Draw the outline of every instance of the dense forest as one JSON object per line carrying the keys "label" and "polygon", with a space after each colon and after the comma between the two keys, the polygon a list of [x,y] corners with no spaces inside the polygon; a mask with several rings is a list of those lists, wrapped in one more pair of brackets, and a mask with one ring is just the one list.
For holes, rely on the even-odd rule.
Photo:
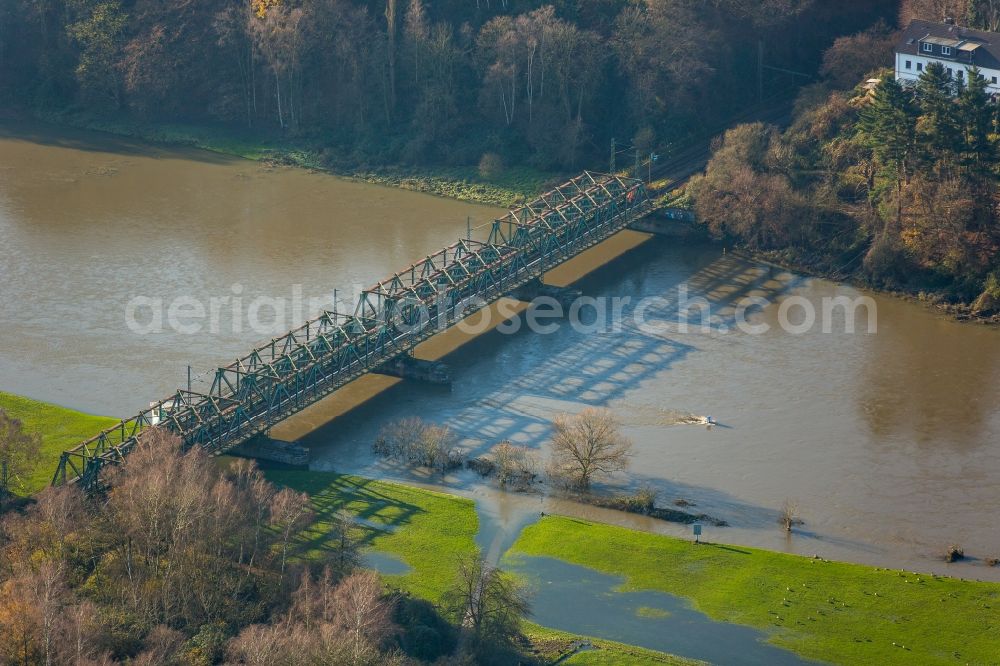
{"label": "dense forest", "polygon": [[[942,65],[928,65],[916,85],[903,87],[884,66],[891,62],[892,32],[880,25],[859,34],[839,39],[824,57],[825,80],[802,91],[791,126],[785,131],[758,123],[731,128],[719,143],[705,175],[695,179],[688,188],[700,217],[714,234],[803,267],[841,277],[856,276],[875,286],[941,295],[948,301],[972,304],[972,312],[988,316],[1000,310],[1000,193],[998,187],[1000,107],[991,99],[982,76],[972,74],[963,82],[949,76]],[[903,3],[903,17],[933,18],[940,11],[963,19],[963,23],[983,28],[995,27],[1000,13],[1000,3],[917,0]],[[862,86],[866,75],[881,77],[877,86]]]}
{"label": "dense forest", "polygon": [[575,0],[135,0],[7,0],[0,4],[0,106],[32,111],[122,115],[157,122],[215,123],[263,134],[299,137],[322,149],[331,161],[377,164],[477,164],[484,153],[497,153],[507,164],[529,164],[545,169],[570,169],[606,163],[611,138],[646,151],[714,125],[760,96],[770,94],[815,74],[823,51],[837,36],[861,30],[880,18],[896,19],[892,0]]}

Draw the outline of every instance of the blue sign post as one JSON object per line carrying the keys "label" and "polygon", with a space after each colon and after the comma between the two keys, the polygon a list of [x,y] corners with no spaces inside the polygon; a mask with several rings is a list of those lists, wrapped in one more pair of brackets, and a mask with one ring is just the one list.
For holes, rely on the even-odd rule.
{"label": "blue sign post", "polygon": [[693,529],[693,533],[695,537],[695,544],[700,543],[700,537],[702,533],[702,525],[697,523],[692,525]]}

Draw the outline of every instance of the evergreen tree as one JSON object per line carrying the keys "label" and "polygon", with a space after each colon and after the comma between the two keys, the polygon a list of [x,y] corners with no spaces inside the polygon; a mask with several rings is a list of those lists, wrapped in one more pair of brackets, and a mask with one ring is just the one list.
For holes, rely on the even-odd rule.
{"label": "evergreen tree", "polygon": [[908,181],[916,150],[917,111],[912,101],[911,96],[891,74],[886,74],[882,78],[869,105],[861,114],[860,125],[865,141],[882,169],[894,180],[897,194],[897,225],[901,225],[902,213],[902,190],[904,182]]}
{"label": "evergreen tree", "polygon": [[964,134],[962,162],[969,172],[977,177],[982,177],[992,172],[997,160],[996,146],[993,137],[993,110],[985,78],[981,76],[978,69],[974,68],[969,73],[968,83],[960,92],[958,101],[959,117]]}
{"label": "evergreen tree", "polygon": [[879,161],[884,165],[890,165],[896,168],[903,168],[910,163],[915,145],[917,111],[912,101],[912,97],[891,74],[885,74],[874,92],[872,103],[861,112],[861,128],[868,140],[868,144]]}
{"label": "evergreen tree", "polygon": [[944,168],[953,164],[956,155],[962,152],[962,131],[957,119],[957,111],[954,99],[957,86],[942,64],[934,62],[928,65],[918,80],[916,94],[922,117],[920,125],[921,142],[927,149],[928,156],[934,163],[935,170],[940,174]]}

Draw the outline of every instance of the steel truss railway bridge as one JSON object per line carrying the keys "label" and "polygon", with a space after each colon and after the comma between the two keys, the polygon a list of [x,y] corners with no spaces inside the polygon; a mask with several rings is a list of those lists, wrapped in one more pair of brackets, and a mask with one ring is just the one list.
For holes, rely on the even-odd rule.
{"label": "steel truss railway bridge", "polygon": [[88,491],[101,487],[101,469],[121,462],[151,428],[164,429],[179,436],[186,447],[199,446],[216,455],[230,450],[364,374],[377,371],[387,363],[409,354],[417,344],[461,319],[538,279],[547,271],[632,224],[651,209],[643,181],[618,176],[586,172],[459,240],[363,291],[352,315],[328,311],[215,371],[208,393],[181,390],[63,453],[52,484],[81,483]]}

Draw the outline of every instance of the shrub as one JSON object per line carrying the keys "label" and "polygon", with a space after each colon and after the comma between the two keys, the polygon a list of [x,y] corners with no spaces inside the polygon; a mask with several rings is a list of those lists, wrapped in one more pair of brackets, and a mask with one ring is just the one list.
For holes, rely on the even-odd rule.
{"label": "shrub", "polygon": [[493,461],[485,457],[480,457],[467,460],[466,465],[467,467],[483,477],[493,476],[496,472],[496,466]]}
{"label": "shrub", "polygon": [[381,456],[401,460],[415,466],[425,467],[439,471],[446,471],[464,465],[464,455],[456,446],[457,438],[454,432],[447,427],[428,424],[415,417],[391,423],[382,430],[372,446],[373,452]]}
{"label": "shrub", "polygon": [[644,515],[650,515],[656,508],[655,504],[658,497],[659,491],[649,485],[644,484],[634,494],[625,494],[617,495],[611,499],[608,505],[619,510]]}
{"label": "shrub", "polygon": [[790,500],[786,499],[783,504],[779,514],[778,522],[787,532],[791,532],[794,526],[801,525],[805,522],[797,515],[797,504]]}
{"label": "shrub", "polygon": [[519,489],[523,489],[530,485],[536,478],[536,461],[529,451],[524,447],[514,445],[510,442],[505,440],[496,445],[492,450],[489,457],[500,485],[504,487],[511,486]]}
{"label": "shrub", "polygon": [[488,152],[483,154],[479,162],[478,168],[478,172],[481,178],[488,180],[492,180],[502,175],[505,167],[503,159],[499,154],[492,152]]}

